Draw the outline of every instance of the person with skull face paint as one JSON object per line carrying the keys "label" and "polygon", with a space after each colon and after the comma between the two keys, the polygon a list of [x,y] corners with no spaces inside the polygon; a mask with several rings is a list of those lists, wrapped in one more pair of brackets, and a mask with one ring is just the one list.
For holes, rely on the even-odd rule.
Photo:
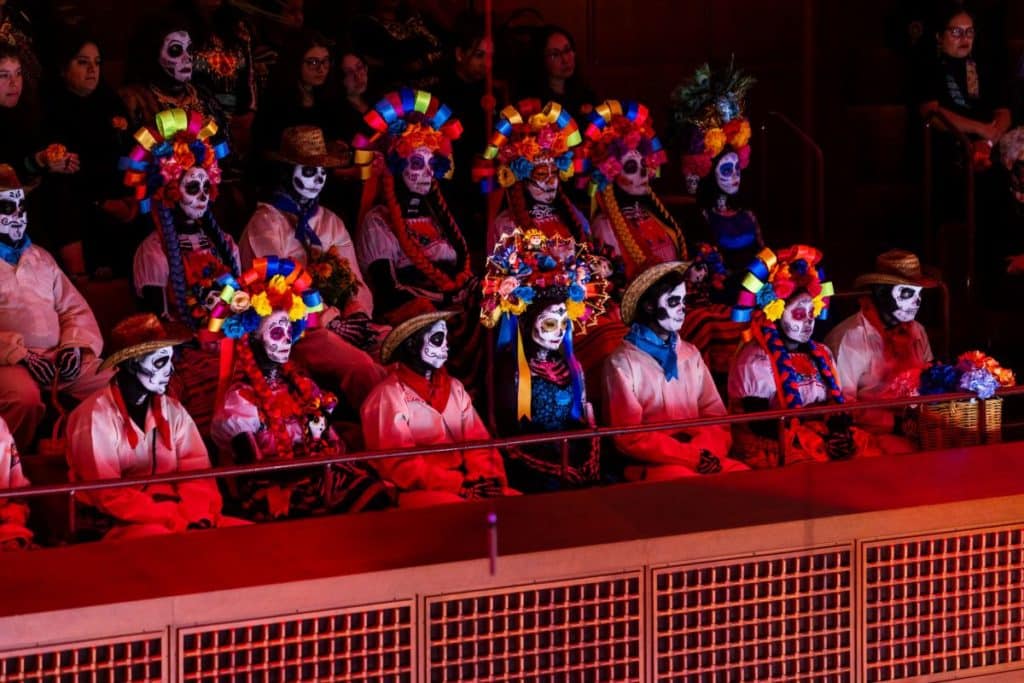
{"label": "person with skull face paint", "polygon": [[0,163],[0,415],[10,427],[21,450],[27,453],[46,410],[44,399],[55,391],[81,401],[109,381],[109,373],[100,370],[103,341],[93,313],[84,299],[48,252],[32,243],[27,233],[28,215],[25,209],[25,190],[12,167]]}
{"label": "person with skull face paint", "polygon": [[[338,400],[332,393],[324,391],[291,361],[292,348],[309,328],[315,328],[325,307],[311,275],[293,259],[255,258],[253,265],[238,278],[225,274],[219,281],[222,293],[213,310],[209,330],[224,335],[234,343],[222,346],[222,360],[218,394],[223,396],[212,421],[212,438],[227,459],[240,463],[336,455],[344,453],[345,446],[328,422]],[[386,507],[392,505],[393,491],[365,466],[345,463],[314,470],[296,470],[280,476],[259,477],[241,482],[241,504],[244,517],[256,520]],[[228,386],[235,373],[228,369],[236,364],[242,378]]]}
{"label": "person with skull face paint", "polygon": [[357,289],[346,301],[326,301],[328,307],[322,318],[323,326],[309,331],[295,349],[296,357],[311,371],[320,376],[328,376],[337,382],[350,405],[357,411],[371,388],[384,378],[387,372],[366,352],[377,344],[377,330],[370,324],[373,313],[373,299],[360,271],[354,245],[342,220],[333,212],[319,203],[319,197],[327,178],[327,169],[340,166],[340,159],[328,154],[322,131],[312,126],[299,126],[284,130],[280,151],[273,155],[282,170],[282,181],[268,202],[259,203],[242,236],[240,247],[243,266],[250,267],[255,258],[273,256],[292,259],[316,273],[319,266],[313,264],[324,252],[334,252],[342,267],[347,267]]}
{"label": "person with skull face paint", "polygon": [[[117,324],[111,332],[111,352],[103,366],[117,369],[117,373],[107,386],[94,393],[69,415],[67,423],[68,458],[71,481],[87,481],[210,469],[210,456],[195,424],[180,402],[166,394],[173,370],[173,347],[191,338],[189,329],[169,330],[151,313],[133,315]],[[81,493],[78,499],[86,506],[80,513],[83,528],[103,534],[105,540],[132,538],[238,524],[242,521],[222,516],[222,500],[214,479],[196,479],[182,482],[106,489]]]}
{"label": "person with skull face paint", "polygon": [[[827,314],[828,302],[834,291],[831,283],[824,280],[820,251],[807,245],[796,245],[775,253],[765,248],[751,265],[733,313],[733,321],[750,323],[749,339],[738,351],[728,376],[728,392],[732,411],[749,413],[772,408],[794,409],[820,403],[845,403],[845,398],[832,355],[827,346],[812,341],[816,319]],[[847,414],[837,414],[824,421],[793,419],[785,430],[785,449],[780,452],[776,423],[735,424],[733,448],[735,456],[754,468],[852,458],[858,455],[877,455],[877,450],[868,434],[852,426]]]}
{"label": "person with skull face paint", "polygon": [[[219,161],[228,153],[226,143],[216,143],[217,124],[197,113],[173,108],[158,114],[152,127],[144,127],[134,135],[139,144],[120,162],[125,171],[125,185],[134,188],[142,214],[151,216],[156,229],[145,238],[136,251],[133,264],[134,285],[145,309],[165,318],[178,321],[201,333],[206,324],[216,293],[216,279],[227,273],[237,275],[240,271],[239,250],[233,239],[220,227],[211,210],[221,176]],[[208,346],[183,349],[183,363],[191,370],[181,378],[184,385],[181,399],[205,435],[214,409],[212,387],[217,367],[217,352]]]}
{"label": "person with skull face paint", "polygon": [[630,281],[647,268],[658,263],[687,259],[687,247],[682,231],[649,184],[667,157],[655,132],[647,107],[637,102],[608,100],[596,107],[591,114],[586,130],[585,154],[590,166],[590,190],[597,198],[598,213],[592,222],[593,236],[610,247],[624,260],[626,280]]}
{"label": "person with skull face paint", "polygon": [[[933,354],[926,331],[916,318],[921,305],[922,289],[939,286],[938,278],[925,273],[917,256],[905,250],[891,250],[877,256],[875,272],[860,275],[854,282],[855,289],[871,291],[860,299],[861,310],[837,325],[826,337],[826,342],[835,355],[837,369],[844,394],[851,400],[872,400],[913,395],[917,388],[920,371],[933,361]],[[879,433],[881,447],[887,452],[913,450],[909,444],[888,437],[892,432],[901,432],[903,410],[874,410],[858,412],[857,421]]]}
{"label": "person with skull face paint", "polygon": [[[466,241],[441,192],[438,181],[452,175],[451,141],[461,136],[461,125],[444,104],[428,92],[403,89],[386,95],[363,119],[373,132],[371,139],[359,134],[355,140],[356,162],[363,165],[365,185],[356,248],[361,270],[369,279],[378,316],[395,325],[423,309],[424,300],[437,309],[452,308],[462,303],[471,290],[474,280]],[[387,172],[378,172],[373,166],[376,150],[385,153]],[[377,179],[383,184],[385,203],[368,209],[377,194]]]}
{"label": "person with skull face paint", "polygon": [[[498,327],[495,380],[498,427],[502,436],[580,429],[594,426],[593,410],[587,399],[584,371],[574,353],[574,337],[597,323],[608,297],[606,284],[585,245],[557,237],[548,239],[538,232],[525,234],[518,230],[501,238],[488,261],[488,272],[484,279],[481,321],[487,327]],[[598,439],[582,439],[569,442],[569,462],[564,468],[559,445],[545,444],[509,448],[506,468],[511,487],[528,493],[582,487],[600,483],[602,476]]]}
{"label": "person with skull face paint", "polygon": [[[608,426],[626,426],[725,415],[726,411],[710,373],[697,348],[679,338],[686,314],[686,272],[690,264],[683,262],[670,262],[653,266],[636,278],[623,295],[621,314],[624,322],[631,325],[630,331],[621,344],[608,358],[604,368],[604,409]],[[671,432],[639,433],[614,437],[615,446],[628,459],[624,471],[627,480],[664,479],[749,469],[745,465],[728,457],[731,440],[728,429],[719,425]]]}
{"label": "person with skull face paint", "polygon": [[[448,356],[448,331],[446,322],[454,315],[449,312],[434,312],[416,316],[396,327],[385,340],[381,357],[385,363],[396,360],[389,375],[371,391],[360,411],[365,445],[370,451],[488,440],[490,436],[462,383],[448,376],[445,366]],[[501,454],[494,448],[477,448],[464,451],[372,461],[380,475],[399,489],[399,507],[411,507],[509,494]]]}
{"label": "person with skull face paint", "polygon": [[[0,497],[0,551],[15,550],[32,547],[33,533],[26,526],[29,514],[28,504],[13,499]],[[12,435],[2,417],[0,417],[0,491],[29,486],[30,483],[23,473],[18,450]]]}

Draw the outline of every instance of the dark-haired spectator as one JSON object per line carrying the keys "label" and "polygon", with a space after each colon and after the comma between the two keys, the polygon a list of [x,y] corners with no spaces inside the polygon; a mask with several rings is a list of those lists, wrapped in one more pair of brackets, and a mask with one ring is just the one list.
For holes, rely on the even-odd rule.
{"label": "dark-haired spectator", "polygon": [[35,83],[41,74],[41,67],[34,47],[32,22],[27,12],[21,7],[22,3],[9,0],[0,3],[0,43],[15,47],[19,53],[26,78]]}
{"label": "dark-haired spectator", "polygon": [[548,25],[537,34],[533,52],[534,56],[528,71],[524,76],[517,99],[531,97],[538,98],[543,102],[554,101],[559,103],[579,120],[583,120],[598,100],[596,94],[583,79],[576,64],[576,44],[574,38],[566,29],[553,25]]}
{"label": "dark-haired spectator", "polygon": [[430,28],[420,14],[412,10],[404,0],[370,0],[368,11],[353,18],[350,33],[354,48],[365,57],[371,70],[371,81],[384,92],[405,86],[432,92],[438,82],[437,68],[442,57],[442,44],[435,31]]}

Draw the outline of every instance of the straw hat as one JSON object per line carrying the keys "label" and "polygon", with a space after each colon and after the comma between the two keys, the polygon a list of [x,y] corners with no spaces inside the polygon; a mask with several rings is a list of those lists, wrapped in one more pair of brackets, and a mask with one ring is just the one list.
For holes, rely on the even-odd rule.
{"label": "straw hat", "polygon": [[40,180],[37,179],[24,185],[20,180],[14,168],[8,164],[0,164],[0,191],[7,191],[21,189],[27,193],[35,189],[40,184]]}
{"label": "straw hat", "polygon": [[639,300],[647,290],[668,273],[675,271],[683,273],[690,267],[691,262],[681,261],[672,261],[655,265],[640,273],[627,288],[623,296],[620,308],[620,315],[624,324],[629,325],[633,322]]}
{"label": "straw hat", "polygon": [[440,320],[447,320],[454,316],[455,312],[447,311],[435,311],[414,316],[394,327],[384,340],[381,347],[381,360],[383,364],[389,363],[393,354],[405,340],[418,331]]}
{"label": "straw hat", "polygon": [[877,256],[875,266],[875,272],[864,274],[858,277],[854,284],[855,288],[860,288],[872,285],[911,285],[929,288],[938,286],[941,279],[935,269],[922,266],[917,255],[909,251],[894,249]]}
{"label": "straw hat", "polygon": [[162,347],[179,345],[190,340],[193,336],[188,331],[176,329],[169,331],[153,313],[144,313],[130,316],[117,323],[111,331],[109,348],[112,352],[102,361],[101,370],[116,366],[130,359],[146,355]]}
{"label": "straw hat", "polygon": [[322,130],[316,126],[305,125],[287,128],[282,132],[279,150],[268,154],[269,159],[295,165],[327,167],[336,167],[342,165],[342,160],[337,156],[329,154]]}

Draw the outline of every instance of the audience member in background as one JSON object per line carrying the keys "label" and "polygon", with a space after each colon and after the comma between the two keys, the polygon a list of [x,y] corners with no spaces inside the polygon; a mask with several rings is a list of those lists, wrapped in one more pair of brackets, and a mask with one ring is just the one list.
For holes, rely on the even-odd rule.
{"label": "audience member in background", "polygon": [[[30,508],[25,503],[7,498],[0,498],[0,552],[20,549],[31,547],[33,534],[26,526]],[[23,473],[19,453],[13,438],[4,420],[0,416],[0,491],[28,486],[30,483]]]}
{"label": "audience member in background", "polygon": [[0,5],[0,44],[10,45],[16,49],[21,57],[26,79],[33,83],[38,82],[42,70],[34,46],[32,21],[28,13],[22,7],[23,3],[16,0],[4,0]]}
{"label": "audience member in background", "polygon": [[433,90],[438,82],[437,71],[442,55],[442,43],[435,33],[426,23],[421,15],[410,9],[406,0],[370,0],[369,12],[355,16],[349,29],[354,48],[365,57],[371,69],[371,80],[380,91],[401,87],[411,87],[415,89]]}
{"label": "audience member in background", "polygon": [[126,111],[120,98],[102,79],[102,57],[98,42],[92,35],[82,32],[69,32],[54,42],[55,51],[52,57],[52,75],[43,92],[44,114],[42,125],[45,137],[78,153],[81,173],[53,176],[39,192],[45,200],[36,205],[44,223],[47,227],[63,268],[73,277],[79,277],[101,268],[123,275],[130,273],[132,241],[124,239],[124,224],[134,217],[135,203],[127,193],[117,170],[118,157],[130,141]]}
{"label": "audience member in background", "polygon": [[362,56],[350,50],[342,54],[338,67],[343,93],[340,105],[340,118],[337,126],[339,135],[333,146],[343,163],[331,172],[338,181],[327,188],[328,195],[324,198],[342,217],[347,225],[357,226],[360,201],[362,193],[361,170],[352,164],[353,158],[350,143],[357,134],[365,128],[363,117],[370,109],[374,101],[369,95],[369,70]]}
{"label": "audience member in background", "polygon": [[27,233],[28,214],[25,208],[25,189],[11,166],[0,163],[0,414],[15,435],[15,440],[22,452],[28,452],[52,394],[62,393],[80,401],[103,386],[109,379],[109,373],[100,371],[100,358],[103,342],[95,317],[84,299],[47,251],[33,244]]}
{"label": "audience member in background", "polygon": [[584,121],[598,101],[597,96],[580,74],[576,62],[576,42],[568,31],[558,26],[548,25],[537,34],[534,46],[534,58],[520,85],[518,98],[535,97],[545,102],[550,101],[560,102],[574,117]]}

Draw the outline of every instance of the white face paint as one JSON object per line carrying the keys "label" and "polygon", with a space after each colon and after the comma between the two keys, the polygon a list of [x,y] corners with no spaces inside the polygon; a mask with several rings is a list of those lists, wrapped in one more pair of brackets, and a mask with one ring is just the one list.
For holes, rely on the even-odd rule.
{"label": "white face paint", "polygon": [[717,185],[722,192],[728,195],[734,195],[739,191],[741,180],[741,172],[738,155],[733,152],[727,152],[719,161],[715,167],[715,176]]}
{"label": "white face paint", "polygon": [[569,324],[566,304],[555,304],[547,307],[538,315],[533,325],[532,336],[533,341],[543,349],[552,350],[559,350]]}
{"label": "white face paint", "polygon": [[896,285],[891,289],[891,294],[895,302],[896,308],[893,312],[893,317],[899,322],[904,323],[913,321],[916,317],[921,306],[921,295],[922,287],[918,286],[904,285]]}
{"label": "white face paint", "polygon": [[158,349],[140,358],[135,362],[128,365],[128,369],[145,389],[152,394],[162,395],[166,392],[173,369],[173,349],[169,345]]}
{"label": "white face paint", "polygon": [[444,366],[448,358],[448,346],[447,325],[443,319],[434,323],[427,331],[423,333],[420,357],[424,364],[435,369],[439,369]]}
{"label": "white face paint", "polygon": [[558,170],[554,163],[549,161],[538,161],[535,165],[530,177],[526,183],[528,192],[535,201],[541,204],[551,204],[555,201],[559,184]]}
{"label": "white face paint", "polygon": [[295,193],[300,197],[307,200],[313,200],[317,198],[321,192],[325,184],[327,176],[325,167],[296,165],[293,169],[292,180],[292,186]]}
{"label": "white face paint", "polygon": [[200,167],[193,167],[184,173],[179,180],[179,190],[181,194],[179,205],[187,217],[193,220],[198,220],[206,213],[209,203],[212,187],[212,183],[206,170]]}
{"label": "white face paint", "polygon": [[314,419],[309,420],[308,423],[309,434],[313,440],[320,440],[327,428],[326,419],[322,414]]}
{"label": "white face paint", "polygon": [[649,172],[639,151],[633,150],[624,154],[621,158],[622,170],[616,177],[616,182],[622,190],[631,195],[642,196],[650,193],[649,178]]}
{"label": "white face paint", "polygon": [[291,332],[291,325],[287,313],[283,311],[276,311],[262,320],[256,334],[257,338],[261,343],[268,359],[275,363],[283,365],[288,362],[292,345]]}
{"label": "white face paint", "polygon": [[686,293],[686,283],[680,283],[677,287],[661,295],[657,301],[657,322],[664,331],[678,333],[684,324],[685,316],[684,304]]}
{"label": "white face paint", "polygon": [[166,73],[176,81],[186,83],[191,80],[193,65],[191,39],[187,31],[176,31],[168,34],[164,37],[159,57],[159,63]]}
{"label": "white face paint", "polygon": [[0,192],[0,234],[6,235],[14,242],[20,241],[24,235],[27,225],[27,212],[25,208],[25,193],[23,189],[13,189]]}
{"label": "white face paint", "polygon": [[815,322],[812,297],[807,292],[802,292],[791,299],[786,305],[780,320],[781,332],[787,338],[798,343],[805,343],[810,340],[814,330]]}
{"label": "white face paint", "polygon": [[402,173],[403,181],[410,192],[416,195],[425,195],[430,191],[433,180],[433,172],[431,165],[433,154],[429,148],[422,146],[415,149],[406,160],[406,165]]}

